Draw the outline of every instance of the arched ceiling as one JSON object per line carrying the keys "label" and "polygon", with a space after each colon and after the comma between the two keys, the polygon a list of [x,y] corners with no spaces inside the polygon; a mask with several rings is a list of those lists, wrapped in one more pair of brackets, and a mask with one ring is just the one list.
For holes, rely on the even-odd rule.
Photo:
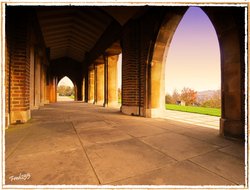
{"label": "arched ceiling", "polygon": [[142,8],[136,7],[101,7],[87,6],[83,7],[77,6],[58,6],[48,7],[42,6],[36,8],[37,15],[43,36],[45,41],[46,47],[50,48],[50,59],[55,60],[64,57],[68,57],[82,63],[85,59],[86,53],[91,54],[95,57],[99,49],[103,49],[108,43],[101,42],[109,39],[106,38],[115,38],[115,35],[119,32],[114,32],[114,30],[118,30],[132,17]]}
{"label": "arched ceiling", "polygon": [[46,46],[50,48],[50,57],[52,60],[57,59],[61,57],[67,57],[72,58],[80,62],[84,60],[85,53],[90,51],[108,26],[111,23],[112,19],[109,15],[92,7],[43,7],[37,9],[37,14],[43,35],[45,42]]}

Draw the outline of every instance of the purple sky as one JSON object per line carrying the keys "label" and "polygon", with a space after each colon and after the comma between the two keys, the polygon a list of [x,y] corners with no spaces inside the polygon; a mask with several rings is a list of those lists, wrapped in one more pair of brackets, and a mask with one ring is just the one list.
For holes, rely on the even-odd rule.
{"label": "purple sky", "polygon": [[165,91],[171,94],[175,88],[180,91],[184,87],[189,87],[197,91],[220,89],[220,56],[218,40],[216,34],[215,30],[211,22],[207,16],[200,8],[196,7],[190,7],[185,14],[178,26],[172,40],[168,53],[166,63],[166,80],[166,89]]}

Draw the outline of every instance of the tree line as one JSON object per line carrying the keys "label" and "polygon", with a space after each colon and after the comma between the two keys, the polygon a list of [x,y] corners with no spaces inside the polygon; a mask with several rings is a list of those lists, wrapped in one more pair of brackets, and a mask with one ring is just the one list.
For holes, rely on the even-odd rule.
{"label": "tree line", "polygon": [[60,96],[69,96],[74,95],[74,87],[67,86],[63,85],[61,85],[57,87],[57,92],[59,95]]}
{"label": "tree line", "polygon": [[198,97],[198,95],[197,91],[187,87],[184,87],[181,91],[181,93],[180,93],[175,89],[172,94],[173,95],[167,94],[165,96],[165,103],[168,104],[180,104],[204,107],[217,108],[221,108],[221,91],[219,90],[213,91],[213,93]]}

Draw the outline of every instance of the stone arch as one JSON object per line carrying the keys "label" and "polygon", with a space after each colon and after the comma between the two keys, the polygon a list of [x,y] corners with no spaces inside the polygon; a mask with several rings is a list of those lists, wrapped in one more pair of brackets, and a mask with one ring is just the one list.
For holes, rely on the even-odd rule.
{"label": "stone arch", "polygon": [[204,7],[203,9],[210,19],[214,26],[217,33],[219,43],[220,47],[221,61],[221,70],[222,112],[220,124],[220,135],[236,138],[244,138],[244,119],[245,115],[244,106],[244,81],[245,83],[244,74],[245,69],[244,56],[244,34],[245,28],[244,20],[245,12],[244,7],[224,8],[218,8]]}
{"label": "stone arch", "polygon": [[[244,138],[244,87],[244,30],[244,8],[240,7],[229,8],[217,7],[203,7],[202,10],[206,13],[214,27],[217,35],[220,48],[221,60],[221,70],[222,112],[220,126],[220,134],[224,136],[239,138]],[[147,116],[159,116],[164,108],[164,100],[165,92],[164,88],[165,82],[165,58],[167,54],[171,40],[177,27],[185,12],[186,11],[173,13],[172,15],[166,14],[157,35],[152,54],[152,60],[149,60],[150,66],[150,76],[149,81],[150,91],[150,95],[148,99],[149,104]]]}
{"label": "stone arch", "polygon": [[75,85],[74,80],[69,76],[67,75],[63,75],[65,76],[60,76],[58,77],[57,86],[61,80],[65,77],[67,77],[73,84],[74,85]]}
{"label": "stone arch", "polygon": [[180,11],[176,11],[176,13],[172,12],[171,14],[166,14],[159,29],[153,49],[151,53],[152,60],[149,60],[150,66],[150,71],[149,69],[150,75],[149,83],[150,89],[150,95],[148,99],[149,103],[148,102],[149,108],[146,116],[153,117],[160,116],[163,110],[165,110],[165,68],[166,56],[173,36],[178,25],[181,20],[187,9]]}
{"label": "stone arch", "polygon": [[65,77],[69,79],[73,85],[75,97],[74,100],[74,101],[78,100],[76,98],[77,90],[77,86],[75,80],[72,80],[72,77],[70,77],[66,75],[64,76],[59,76],[57,81],[56,84],[57,89],[60,82],[61,81],[65,78]]}

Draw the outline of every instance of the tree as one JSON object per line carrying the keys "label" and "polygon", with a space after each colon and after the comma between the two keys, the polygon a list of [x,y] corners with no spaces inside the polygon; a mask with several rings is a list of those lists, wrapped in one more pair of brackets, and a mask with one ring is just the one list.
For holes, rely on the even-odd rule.
{"label": "tree", "polygon": [[59,96],[69,96],[74,95],[74,88],[69,86],[61,85],[59,87],[58,85],[57,91],[59,94]]}
{"label": "tree", "polygon": [[186,105],[193,105],[196,101],[197,95],[197,91],[195,91],[192,89],[185,87],[184,87],[181,92],[181,100],[185,102]]}
{"label": "tree", "polygon": [[177,90],[178,89],[174,89],[174,91],[172,95],[172,103],[174,103],[174,104],[178,101],[180,101],[180,95]]}
{"label": "tree", "polygon": [[167,104],[171,104],[175,103],[173,100],[172,96],[170,94],[166,93],[165,98],[165,103]]}
{"label": "tree", "polygon": [[221,108],[221,92],[222,91],[218,90],[214,92],[211,98],[202,102],[201,106],[204,107],[217,108]]}

